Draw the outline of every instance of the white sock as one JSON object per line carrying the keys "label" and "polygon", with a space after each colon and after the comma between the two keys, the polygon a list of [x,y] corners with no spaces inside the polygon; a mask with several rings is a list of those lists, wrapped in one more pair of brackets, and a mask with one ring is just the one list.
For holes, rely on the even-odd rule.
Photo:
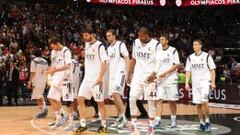
{"label": "white sock", "polygon": [[101,113],[99,112],[98,111],[99,119],[101,119]]}
{"label": "white sock", "polygon": [[171,120],[172,122],[176,122],[176,115],[171,115]]}
{"label": "white sock", "polygon": [[200,124],[206,125],[205,124],[203,119],[200,119]]}
{"label": "white sock", "polygon": [[157,122],[161,122],[161,116],[156,116],[155,119]]}
{"label": "white sock", "polygon": [[133,128],[137,128],[137,123],[136,125],[137,118],[132,118],[131,120],[131,124],[135,127]]}
{"label": "white sock", "polygon": [[106,120],[101,120],[101,124],[105,129],[107,127],[107,123]]}
{"label": "white sock", "polygon": [[206,118],[205,121],[206,123],[210,123],[210,122],[209,118]]}
{"label": "white sock", "polygon": [[126,119],[124,112],[123,114],[120,114],[119,117],[125,119]]}
{"label": "white sock", "polygon": [[57,111],[55,111],[56,119],[56,121],[59,121],[61,118],[61,114],[59,110]]}
{"label": "white sock", "polygon": [[47,110],[47,106],[45,105],[43,105],[41,111],[43,112],[46,108]]}
{"label": "white sock", "polygon": [[74,113],[70,113],[72,114],[69,114],[69,123],[70,125],[74,125],[74,119],[73,121],[74,117]]}
{"label": "white sock", "polygon": [[150,125],[148,126],[153,127],[154,127],[155,121],[153,120],[149,120]]}
{"label": "white sock", "polygon": [[78,114],[78,112],[76,111],[72,113],[77,116]]}
{"label": "white sock", "polygon": [[86,127],[86,119],[81,119],[80,121],[80,125],[83,127]]}
{"label": "white sock", "polygon": [[42,102],[43,106],[44,109],[47,108],[45,100],[43,98],[43,104]]}
{"label": "white sock", "polygon": [[39,106],[38,107],[41,112],[43,112],[43,106],[41,105]]}

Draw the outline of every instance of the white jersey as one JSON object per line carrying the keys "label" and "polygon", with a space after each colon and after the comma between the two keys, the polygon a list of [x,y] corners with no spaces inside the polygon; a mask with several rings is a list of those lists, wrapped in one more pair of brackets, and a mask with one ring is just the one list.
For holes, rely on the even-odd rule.
{"label": "white jersey", "polygon": [[51,67],[55,67],[56,65],[56,61],[57,63],[56,59],[57,55],[57,51],[53,50],[51,52],[51,57],[50,55],[51,61]]}
{"label": "white jersey", "polygon": [[[170,69],[172,66],[176,64],[176,65],[180,64],[178,52],[177,52],[176,48],[169,46],[166,50],[162,49],[160,49],[157,53],[156,57],[157,61],[156,68],[157,74],[158,76]],[[161,84],[177,83],[178,81],[177,71],[175,71],[170,74],[166,75],[168,76],[166,77],[161,80]]]}
{"label": "white jersey", "polygon": [[124,72],[125,74],[125,62],[124,58],[129,56],[129,54],[126,46],[125,43],[124,43],[120,41],[116,41],[114,44],[114,45],[109,46],[107,50],[109,59],[109,69],[110,79],[114,79],[116,75],[120,72]]}
{"label": "white jersey", "polygon": [[212,58],[208,53],[204,52],[203,52],[199,55],[194,54],[196,53],[191,54],[187,59],[186,66],[185,70],[191,72],[192,84],[195,86],[199,84],[200,83],[207,83],[211,81],[211,77],[210,70],[216,69],[216,67]]}
{"label": "white jersey", "polygon": [[48,66],[48,64],[46,60],[42,58],[38,57],[36,57],[31,61],[31,65],[30,72],[36,73],[35,74],[35,76],[32,81],[33,86],[40,87],[42,86],[45,87],[47,79],[47,75],[46,73]]}
{"label": "white jersey", "polygon": [[[55,55],[56,55],[54,59],[52,60],[54,60],[52,65],[56,68],[62,67],[63,65],[67,64],[71,64],[72,60],[71,58],[72,58],[71,52],[69,48],[68,50],[68,48],[64,46],[60,51],[57,51]],[[63,80],[67,81],[69,79],[69,69],[67,70],[54,73],[54,76],[59,79],[62,80]],[[64,79],[68,79],[66,80]]]}
{"label": "white jersey", "polygon": [[136,64],[134,70],[133,79],[134,81],[138,81],[142,83],[144,82],[149,75],[151,75],[152,72],[154,72],[156,61],[156,54],[159,49],[161,49],[161,45],[157,40],[153,39],[152,39],[147,43],[143,43],[138,39],[137,38],[134,42],[133,46],[132,57],[133,58],[136,60]]}
{"label": "white jersey", "polygon": [[82,74],[80,67],[80,64],[77,60],[73,59],[72,58],[72,62],[70,68],[70,77],[71,83],[75,83],[79,82],[80,84],[80,81]]}
{"label": "white jersey", "polygon": [[100,73],[101,67],[101,63],[108,60],[108,59],[105,47],[104,46],[100,41],[96,41],[96,42],[92,44],[88,43],[85,43],[85,74],[84,79],[88,81],[96,81],[96,80]]}

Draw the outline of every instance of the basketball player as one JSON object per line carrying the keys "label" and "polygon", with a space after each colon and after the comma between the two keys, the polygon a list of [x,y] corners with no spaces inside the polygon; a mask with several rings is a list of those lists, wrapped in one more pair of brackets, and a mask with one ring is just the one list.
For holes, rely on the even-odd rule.
{"label": "basketball player", "polygon": [[173,47],[168,45],[169,39],[167,35],[161,35],[160,38],[160,42],[162,45],[162,49],[159,50],[161,51],[158,51],[156,59],[157,59],[156,69],[154,69],[158,72],[152,74],[155,74],[158,79],[158,84],[157,86],[159,99],[160,99],[157,103],[158,110],[157,112],[157,116],[155,119],[156,123],[155,128],[160,128],[161,122],[161,117],[163,109],[163,106],[162,101],[168,101],[170,109],[171,115],[171,128],[175,128],[176,126],[176,113],[177,109],[176,102],[179,98],[178,93],[178,82],[177,69],[180,63],[179,60],[179,56],[177,50]]}
{"label": "basketball player", "polygon": [[[48,98],[52,108],[56,116],[56,120],[54,126],[50,127],[53,129],[54,129],[64,124],[65,120],[62,116],[61,113],[61,99],[62,97],[63,101],[69,101],[65,98],[67,98],[66,93],[63,92],[68,90],[65,89],[69,88],[69,70],[71,63],[71,58],[72,56],[70,50],[66,47],[61,44],[60,39],[60,38],[56,36],[57,37],[52,37],[49,39],[49,43],[51,47],[55,52],[54,58],[52,58],[53,62],[53,67],[50,67],[47,72],[49,74],[53,74],[50,89],[48,94]],[[62,96],[63,94],[63,98]]]}
{"label": "basketball player", "polygon": [[107,128],[106,117],[106,109],[104,101],[104,91],[102,88],[102,83],[107,67],[107,61],[108,59],[106,51],[104,46],[100,41],[96,40],[96,39],[92,30],[93,29],[86,29],[82,31],[83,37],[83,38],[85,42],[85,75],[82,83],[79,90],[78,95],[78,102],[80,110],[79,109],[80,121],[80,126],[72,132],[74,133],[72,134],[80,134],[87,130],[86,119],[85,99],[90,100],[92,96],[97,103],[101,116],[101,125],[98,130],[97,132],[100,133],[106,133],[108,132]]}
{"label": "basketball player", "polygon": [[83,76],[83,72],[82,71],[80,62],[76,59],[73,59],[72,62],[72,66],[70,66],[74,69],[72,70],[70,67],[70,73],[71,71],[70,78],[72,83],[72,87],[71,87],[74,94],[74,101],[73,105],[74,115],[74,120],[78,120],[79,119],[78,108],[78,103],[77,101],[78,93],[82,80]]}
{"label": "basketball player", "polygon": [[215,78],[216,76],[215,71],[216,67],[212,58],[208,53],[202,51],[202,41],[198,39],[193,41],[193,45],[194,53],[190,55],[187,59],[186,66],[186,79],[185,86],[186,90],[190,90],[189,82],[190,76],[192,80],[192,85],[193,101],[197,106],[197,110],[200,122],[200,130],[208,132],[212,131],[211,130],[211,126],[209,118],[208,98],[210,91],[211,90],[215,90],[216,87],[215,82]]}
{"label": "basketball player", "polygon": [[[158,44],[160,44],[157,40],[150,38],[149,31],[146,27],[141,27],[138,33],[138,39],[135,40],[133,44],[132,60],[131,60],[128,72],[127,79],[127,83],[131,86],[130,93],[130,103],[132,130],[132,135],[139,134],[140,134],[139,130],[137,128],[137,124],[136,124],[138,112],[139,112],[136,103],[137,99],[142,100],[144,94],[144,99],[148,101],[149,113],[149,119],[150,123],[148,131],[148,135],[154,134],[154,121],[156,113],[156,105],[155,103],[158,97],[157,96],[156,84],[152,83],[148,84],[147,79],[151,74],[154,70],[156,62],[156,54],[159,49],[160,49],[161,45]],[[130,79],[133,72],[133,76],[132,81],[131,83]]]}
{"label": "basketball player", "polygon": [[69,100],[69,104],[67,104],[68,110],[68,117],[69,121],[68,126],[66,126],[64,130],[67,131],[73,130],[74,126],[74,118],[77,112],[76,108],[77,104],[77,93],[79,88],[81,75],[79,62],[77,60],[73,59],[72,60],[70,68],[70,88],[67,90],[71,90],[67,93],[70,99],[71,94],[73,96],[71,100]]}
{"label": "basketball player", "polygon": [[[58,51],[55,51],[53,48],[51,51],[51,57],[50,61],[51,59],[51,63],[50,67],[54,67],[53,68],[57,66],[57,61]],[[62,101],[61,103],[61,107],[60,112],[62,117],[64,121],[67,121],[67,117],[68,119],[67,114],[65,111],[62,106]],[[48,74],[48,86],[51,86],[51,83],[53,79],[54,74]],[[48,123],[48,127],[49,126],[51,127],[55,125],[56,121],[56,120],[53,121]]]}
{"label": "basketball player", "polygon": [[48,67],[48,65],[47,61],[43,58],[41,56],[41,51],[40,49],[36,49],[34,53],[35,58],[31,60],[30,74],[30,78],[27,86],[32,88],[32,97],[31,95],[32,100],[35,100],[36,98],[38,109],[39,107],[40,111],[36,116],[36,118],[44,118],[46,117],[48,113],[48,109],[47,109],[45,101],[43,95],[46,85],[46,80],[47,76],[46,72]]}
{"label": "basketball player", "polygon": [[124,105],[122,100],[121,97],[123,94],[125,83],[125,75],[127,70],[127,66],[129,61],[129,54],[126,45],[122,42],[117,40],[115,31],[111,29],[112,30],[108,30],[106,34],[107,40],[110,45],[107,50],[109,59],[109,85],[109,95],[113,101],[117,109],[119,115],[117,119],[112,126],[115,127],[122,128],[126,125],[127,121],[125,114]]}

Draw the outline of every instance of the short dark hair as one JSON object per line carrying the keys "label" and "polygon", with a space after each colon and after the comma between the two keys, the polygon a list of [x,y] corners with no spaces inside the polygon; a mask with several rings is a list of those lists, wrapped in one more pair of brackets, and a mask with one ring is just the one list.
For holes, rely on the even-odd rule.
{"label": "short dark hair", "polygon": [[36,48],[34,52],[34,56],[37,57],[41,57],[42,56],[42,52],[40,48]]}
{"label": "short dark hair", "polygon": [[82,30],[82,33],[94,34],[94,32],[92,28],[86,28]]}
{"label": "short dark hair", "polygon": [[49,37],[48,41],[50,45],[51,44],[56,44],[61,42],[61,41],[60,37],[56,35],[57,36],[53,36]]}
{"label": "short dark hair", "polygon": [[168,41],[169,39],[169,35],[167,34],[161,34],[160,37],[163,37],[167,39]]}
{"label": "short dark hair", "polygon": [[150,32],[148,28],[146,27],[141,27],[139,30],[139,32],[143,32],[149,34],[150,34]]}
{"label": "short dark hair", "polygon": [[116,31],[114,29],[110,29],[106,32],[108,33],[112,33],[115,37],[116,35]]}
{"label": "short dark hair", "polygon": [[201,39],[196,39],[192,42],[197,42],[201,45],[203,45],[203,43]]}

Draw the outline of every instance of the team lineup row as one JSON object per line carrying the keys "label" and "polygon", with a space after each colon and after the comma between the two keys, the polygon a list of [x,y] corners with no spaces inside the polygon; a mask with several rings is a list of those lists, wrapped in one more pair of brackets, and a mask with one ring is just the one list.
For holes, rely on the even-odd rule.
{"label": "team lineup row", "polygon": [[[171,114],[171,128],[177,128],[176,116],[177,112],[176,102],[179,98],[177,81],[178,79],[177,70],[180,63],[177,49],[168,45],[169,39],[167,35],[161,35],[159,41],[150,37],[150,31],[145,27],[139,28],[138,37],[133,43],[132,58],[129,60],[129,54],[126,45],[122,42],[116,39],[116,35],[115,31],[111,29],[106,32],[106,37],[110,45],[106,50],[103,44],[95,38],[94,32],[90,29],[85,29],[82,33],[85,45],[84,77],[80,85],[81,73],[79,63],[72,59],[71,51],[66,47],[61,44],[60,38],[56,36],[49,38],[49,43],[52,49],[51,56],[51,65],[49,68],[46,61],[41,56],[41,51],[37,49],[35,52],[35,57],[31,63],[31,72],[29,86],[33,88],[32,99],[37,99],[37,104],[41,111],[37,115],[38,118],[45,117],[47,113],[46,103],[43,98],[43,92],[45,87],[47,74],[51,77],[49,93],[47,97],[56,116],[56,121],[50,124],[52,129],[54,129],[64,124],[68,118],[69,123],[65,130],[73,130],[74,135],[80,134],[87,130],[86,119],[85,99],[89,99],[94,98],[98,105],[100,114],[101,124],[97,132],[100,133],[108,133],[106,108],[104,101],[105,89],[103,89],[103,82],[107,69],[109,72],[108,80],[109,78],[108,94],[114,102],[118,112],[118,118],[111,126],[119,128],[125,127],[128,121],[125,116],[124,104],[121,97],[126,83],[130,88],[130,97],[129,97],[131,117],[131,126],[129,127],[132,135],[140,135],[137,124],[137,117],[139,113],[136,103],[138,99],[144,99],[148,101],[149,125],[147,135],[153,135],[155,129],[161,127],[161,117],[163,109],[162,101],[168,101]],[[186,72],[186,81],[185,88],[190,91],[189,81],[191,77],[192,85],[193,101],[196,105],[200,122],[200,130],[210,132],[211,126],[209,118],[208,99],[209,91],[216,89],[215,80],[215,71],[216,67],[211,56],[202,51],[202,41],[198,39],[193,41],[193,47],[194,53],[188,57],[185,68]],[[80,124],[75,129],[74,122],[74,117],[76,116],[77,106],[79,107]],[[62,101],[67,102],[68,110],[68,117],[62,109]]]}

